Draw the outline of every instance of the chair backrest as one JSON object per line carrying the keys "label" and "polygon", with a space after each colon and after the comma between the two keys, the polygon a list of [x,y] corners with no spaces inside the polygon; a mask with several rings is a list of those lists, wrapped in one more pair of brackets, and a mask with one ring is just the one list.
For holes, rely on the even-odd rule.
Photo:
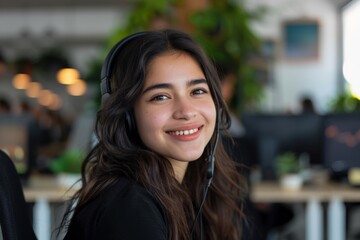
{"label": "chair backrest", "polygon": [[0,150],[0,222],[2,234],[4,240],[30,240],[37,239],[35,234],[33,230],[28,209],[25,200],[19,176],[12,161],[5,152]]}

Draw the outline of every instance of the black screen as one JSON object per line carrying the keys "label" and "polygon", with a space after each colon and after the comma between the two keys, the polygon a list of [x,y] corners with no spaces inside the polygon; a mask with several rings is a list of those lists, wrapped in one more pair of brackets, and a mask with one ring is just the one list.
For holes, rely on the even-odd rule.
{"label": "black screen", "polygon": [[333,172],[346,172],[350,168],[356,167],[360,167],[360,114],[335,114],[331,115],[327,115],[324,119],[324,129],[323,133],[324,139],[324,158],[325,166]]}
{"label": "black screen", "polygon": [[242,119],[248,141],[253,143],[254,148],[253,159],[256,160],[261,167],[263,176],[266,179],[271,179],[275,177],[274,168],[275,159],[279,155],[285,152],[291,151],[298,155],[305,153],[309,156],[309,164],[317,165],[322,163],[322,116],[315,114],[301,114],[297,115],[283,114],[243,114]]}

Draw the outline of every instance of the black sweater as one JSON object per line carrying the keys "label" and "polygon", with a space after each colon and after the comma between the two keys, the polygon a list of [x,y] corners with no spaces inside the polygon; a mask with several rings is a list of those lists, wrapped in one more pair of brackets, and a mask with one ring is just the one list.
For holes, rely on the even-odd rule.
{"label": "black sweater", "polygon": [[71,221],[67,234],[65,237],[66,240],[73,239],[79,240],[83,239],[90,240],[100,239],[105,240],[115,240],[113,239],[130,240],[148,239],[157,240],[168,240],[168,229],[165,216],[161,206],[151,195],[148,191],[136,183],[124,178],[122,178],[99,196],[85,205],[76,213]]}

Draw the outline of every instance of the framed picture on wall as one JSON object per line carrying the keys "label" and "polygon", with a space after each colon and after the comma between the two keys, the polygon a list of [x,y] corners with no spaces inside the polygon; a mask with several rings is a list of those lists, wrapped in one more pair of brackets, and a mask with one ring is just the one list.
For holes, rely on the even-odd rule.
{"label": "framed picture on wall", "polygon": [[317,60],[319,57],[319,47],[320,29],[318,21],[316,20],[301,19],[301,20],[284,21],[283,26],[283,44],[282,53],[283,57],[287,60]]}

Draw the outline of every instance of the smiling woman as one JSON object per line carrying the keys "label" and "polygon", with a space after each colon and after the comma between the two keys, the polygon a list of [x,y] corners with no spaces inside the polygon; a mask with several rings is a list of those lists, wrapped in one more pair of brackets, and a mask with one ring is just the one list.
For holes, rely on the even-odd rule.
{"label": "smiling woman", "polygon": [[240,239],[244,217],[242,203],[246,193],[246,181],[238,174],[235,163],[226,155],[219,137],[220,131],[228,126],[229,118],[226,105],[221,95],[216,71],[201,49],[187,34],[173,30],[136,33],[122,40],[111,50],[103,65],[101,86],[103,95],[102,109],[98,113],[96,132],[99,141],[84,161],[82,176],[82,186],[73,199],[77,203],[70,205],[61,227],[69,226],[65,239],[215,239]]}
{"label": "smiling woman", "polygon": [[[185,166],[180,169],[185,171],[188,162],[199,159],[212,136],[215,128],[216,114],[215,105],[203,72],[199,66],[193,58],[185,53],[177,52],[172,52],[158,56],[152,60],[150,66],[144,86],[144,90],[135,103],[134,112],[139,134],[144,144],[150,149],[160,154],[165,157],[173,164],[174,161],[179,161]],[[175,176],[184,176],[185,172],[175,172]],[[181,183],[183,179],[178,179]]]}

